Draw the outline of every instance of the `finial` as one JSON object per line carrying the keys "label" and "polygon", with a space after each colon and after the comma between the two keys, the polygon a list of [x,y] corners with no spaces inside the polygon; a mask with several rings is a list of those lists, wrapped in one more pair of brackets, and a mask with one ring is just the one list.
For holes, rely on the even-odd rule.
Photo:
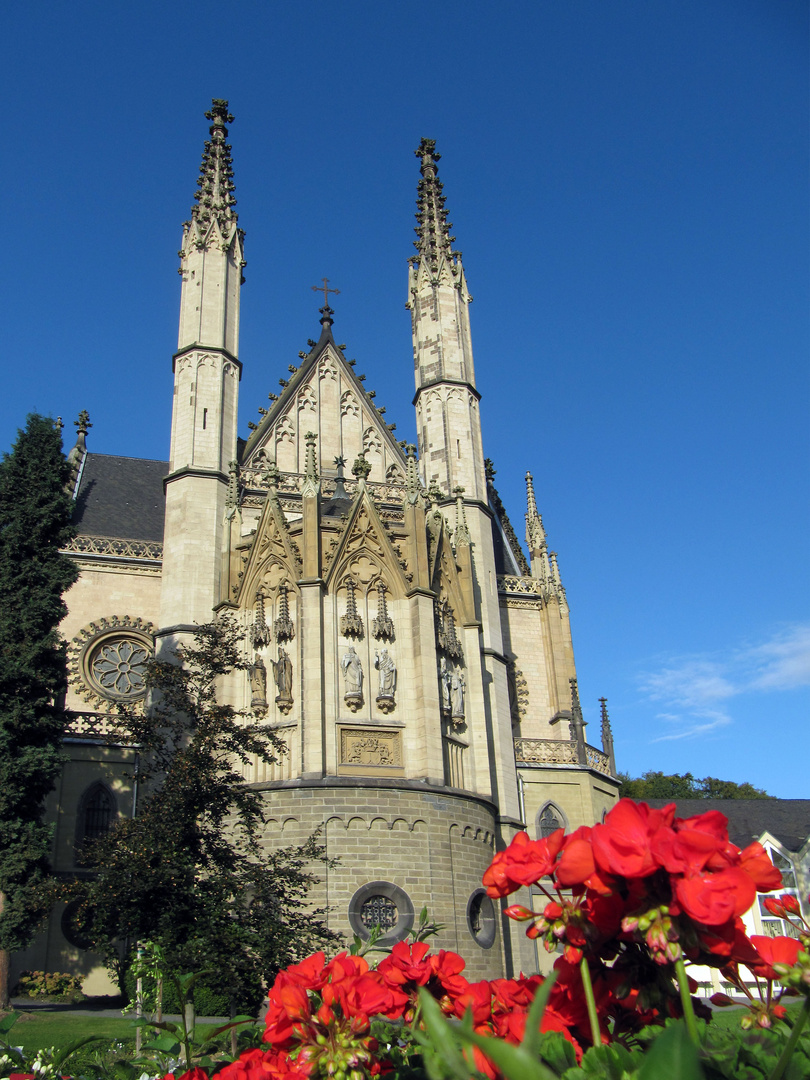
{"label": "finial", "polygon": [[445,260],[453,266],[455,253],[451,246],[453,239],[450,235],[451,224],[446,220],[445,199],[442,193],[443,186],[437,175],[437,163],[441,156],[435,151],[435,140],[423,138],[415,153],[420,160],[421,179],[418,185],[417,208],[417,240],[413,243],[418,252],[418,261],[425,260],[430,271],[436,274],[441,260]]}
{"label": "finial", "polygon": [[57,432],[61,433],[65,426],[63,420],[61,416],[57,416],[57,417],[54,423],[54,427]]}
{"label": "finial", "polygon": [[569,682],[571,689],[571,708],[572,718],[569,725],[571,742],[576,742],[578,749],[578,756],[581,764],[586,764],[585,739],[584,729],[586,725],[584,721],[578,693],[578,686],[576,677],[570,677]]}
{"label": "finial", "polygon": [[340,290],[336,289],[328,288],[328,278],[323,278],[322,280],[323,284],[319,286],[313,286],[311,287],[313,291],[324,293],[324,308],[319,309],[321,312],[328,311],[332,314],[334,314],[329,307],[328,294],[331,293],[336,295],[340,295]]}
{"label": "finial", "polygon": [[460,485],[455,488],[453,493],[456,497],[456,522],[454,535],[454,539],[456,546],[471,546],[471,538],[466,519],[464,503],[462,497],[465,489]]}
{"label": "finial", "polygon": [[289,613],[288,594],[288,586],[283,581],[279,588],[279,614],[274,623],[274,629],[277,641],[281,644],[292,640],[295,635],[295,629]]}
{"label": "finial", "polygon": [[372,621],[371,633],[374,638],[394,640],[394,627],[393,622],[388,613],[387,608],[386,597],[387,587],[384,581],[380,578],[377,584],[378,602],[377,611],[377,615]]}
{"label": "finial", "polygon": [[266,466],[264,476],[271,493],[275,492],[281,480],[281,473],[275,461],[269,461]]}
{"label": "finial", "polygon": [[607,699],[603,697],[599,699],[601,710],[601,735],[603,751],[608,756],[611,773],[615,777],[616,773],[615,756],[612,731],[607,709]]}
{"label": "finial", "polygon": [[367,479],[372,469],[371,463],[366,460],[362,451],[360,455],[356,458],[352,468],[352,474],[358,479],[358,486],[360,490],[365,489]]}
{"label": "finial", "polygon": [[355,637],[359,639],[363,637],[363,620],[357,611],[355,597],[355,584],[352,577],[348,576],[344,581],[347,591],[347,603],[346,614],[340,618],[340,626],[341,634],[345,637]]}
{"label": "finial", "polygon": [[419,479],[416,452],[416,447],[412,444],[408,444],[405,448],[407,457],[406,470],[406,495],[407,501],[414,506],[422,497],[422,489]]}
{"label": "finial", "polygon": [[228,486],[226,497],[226,507],[229,512],[236,510],[238,503],[238,464],[236,460],[232,460],[229,464]]}
{"label": "finial", "polygon": [[485,468],[485,476],[488,484],[493,484],[496,473],[492,459],[486,458],[484,462]]}
{"label": "finial", "polygon": [[463,649],[456,632],[454,612],[448,601],[444,600],[441,604],[436,606],[437,626],[437,636],[439,647],[451,657],[458,659],[463,658]]}
{"label": "finial", "polygon": [[271,633],[266,621],[264,601],[264,593],[259,589],[256,594],[253,633],[253,643],[255,648],[266,646],[272,641]]}
{"label": "finial", "polygon": [[230,226],[236,222],[237,216],[232,208],[235,204],[231,147],[226,141],[228,134],[227,124],[232,123],[235,117],[228,111],[228,101],[223,99],[213,99],[211,109],[204,114],[211,122],[210,139],[206,141],[197,185],[198,189],[194,196],[196,203],[191,212],[192,219],[206,228],[215,218],[223,230],[230,232]]}
{"label": "finial", "polygon": [[303,497],[312,497],[317,494],[320,489],[317,467],[315,446],[316,446],[317,437],[316,433],[310,431],[306,433],[305,438],[306,447],[305,466],[305,477],[301,491]]}
{"label": "finial", "polygon": [[337,472],[335,487],[333,498],[338,499],[348,499],[349,497],[344,485],[344,467],[346,463],[346,458],[341,455],[334,458],[334,462]]}
{"label": "finial", "polygon": [[527,491],[526,534],[526,540],[531,552],[538,552],[546,545],[546,535],[542,523],[542,519],[537,510],[532,474],[528,471],[525,475]]}
{"label": "finial", "polygon": [[81,436],[86,436],[90,427],[94,426],[90,422],[89,414],[86,410],[82,410],[79,414],[78,419],[73,423],[77,428],[77,434]]}

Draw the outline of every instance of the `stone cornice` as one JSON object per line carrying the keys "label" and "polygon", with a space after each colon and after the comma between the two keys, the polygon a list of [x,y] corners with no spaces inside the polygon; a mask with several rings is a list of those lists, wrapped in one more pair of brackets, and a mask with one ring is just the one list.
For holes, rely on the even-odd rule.
{"label": "stone cornice", "polygon": [[235,365],[238,371],[240,381],[242,372],[242,362],[227,349],[195,343],[184,347],[173,354],[172,361],[172,371],[175,371],[177,360],[184,356],[197,352],[200,353],[211,353],[219,355],[223,357]]}
{"label": "stone cornice", "polygon": [[228,484],[229,477],[222,471],[202,468],[193,466],[185,465],[168,474],[164,479],[164,493],[168,484],[182,478],[189,476],[197,476],[207,478],[215,479],[226,485]]}
{"label": "stone cornice", "polygon": [[455,800],[477,802],[497,818],[497,806],[491,799],[463,789],[451,789],[426,782],[415,780],[372,777],[363,777],[327,776],[329,777],[264,782],[250,785],[253,790],[325,789],[338,788],[405,790]]}
{"label": "stone cornice", "polygon": [[461,380],[448,377],[444,377],[430,381],[420,386],[417,390],[412,400],[412,405],[416,405],[421,394],[429,389],[444,385],[460,386],[468,389],[478,402],[481,398],[481,394],[472,383],[466,380]]}

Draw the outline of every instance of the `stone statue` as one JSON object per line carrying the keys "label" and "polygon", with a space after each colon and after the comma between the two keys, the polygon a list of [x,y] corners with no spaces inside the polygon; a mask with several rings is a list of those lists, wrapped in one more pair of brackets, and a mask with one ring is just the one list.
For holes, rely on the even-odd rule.
{"label": "stone statue", "polygon": [[396,688],[396,679],[397,671],[395,662],[388,652],[387,648],[383,648],[380,652],[376,652],[375,667],[378,669],[380,682],[379,689],[379,696],[393,696]]}
{"label": "stone statue", "polygon": [[395,708],[395,696],[397,669],[394,661],[387,649],[383,649],[375,653],[375,666],[379,672],[379,692],[375,702],[382,712],[388,713]]}
{"label": "stone statue", "polygon": [[292,690],[292,664],[289,656],[282,646],[279,646],[278,661],[271,661],[273,668],[274,678],[278,692],[275,700],[281,711],[286,714],[293,705]]}
{"label": "stone statue", "polygon": [[447,666],[446,658],[442,657],[440,661],[440,670],[439,674],[441,698],[441,707],[442,713],[447,714],[451,713],[451,681],[452,675]]}
{"label": "stone statue", "polygon": [[354,646],[349,646],[347,650],[343,655],[340,662],[344,680],[345,689],[344,700],[351,710],[355,711],[363,704],[363,695],[362,691],[364,675],[360,658],[356,652]]}
{"label": "stone statue", "polygon": [[451,716],[454,721],[463,721],[465,717],[465,708],[464,695],[466,683],[463,671],[457,669],[453,671],[451,678],[451,691],[452,703]]}
{"label": "stone statue", "polygon": [[267,670],[261,657],[257,652],[253,664],[248,667],[251,692],[251,709],[258,712],[264,712],[267,708],[267,700],[266,696],[267,686]]}

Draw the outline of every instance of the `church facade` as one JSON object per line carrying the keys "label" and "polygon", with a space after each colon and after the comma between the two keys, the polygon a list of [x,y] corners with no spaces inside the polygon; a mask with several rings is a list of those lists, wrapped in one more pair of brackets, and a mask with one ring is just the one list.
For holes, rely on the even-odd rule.
{"label": "church facade", "polygon": [[[71,721],[65,770],[50,807],[55,822],[54,865],[60,874],[81,873],[80,845],[138,808],[131,747],[115,745],[106,721],[111,707],[144,699],[143,665],[151,655],[167,656],[201,624],[226,613],[241,625],[248,669],[225,680],[221,694],[271,727],[287,748],[277,765],[245,767],[243,779],[263,792],[267,805],[266,847],[299,844],[318,827],[335,866],[325,871],[314,899],[328,907],[332,926],[349,937],[379,923],[388,942],[403,937],[423,906],[443,929],[436,944],[462,953],[472,979],[537,969],[534,947],[485,895],[480,880],[495,851],[524,826],[532,837],[601,820],[618,792],[609,721],[602,702],[602,748],[587,744],[579,701],[566,595],[527,474],[526,553],[498,496],[482,434],[473,360],[467,279],[449,231],[434,142],[420,142],[416,250],[408,269],[418,447],[400,444],[332,332],[333,313],[325,290],[318,339],[293,363],[246,441],[237,432],[240,300],[245,244],[234,207],[228,102],[214,100],[194,206],[182,239],[179,341],[173,360],[174,395],[168,462],[94,454],[87,449],[89,420],[83,415],[72,453],[77,536],[69,548],[82,573],[67,596]],[[18,967],[85,972],[87,992],[104,992],[102,969],[72,932],[69,913],[56,911],[46,932],[16,963]]]}

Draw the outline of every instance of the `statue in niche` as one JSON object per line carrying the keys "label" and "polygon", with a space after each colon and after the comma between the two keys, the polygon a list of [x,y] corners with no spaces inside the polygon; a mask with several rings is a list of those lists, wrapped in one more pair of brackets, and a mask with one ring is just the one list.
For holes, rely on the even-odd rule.
{"label": "statue in niche", "polygon": [[465,704],[464,699],[466,683],[463,671],[459,669],[455,669],[452,673],[450,691],[451,689],[451,715],[453,722],[459,724],[463,722],[465,718]]}
{"label": "statue in niche", "polygon": [[392,710],[395,705],[394,697],[396,686],[397,671],[395,662],[389,653],[387,647],[375,653],[375,666],[379,673],[379,691],[376,701],[379,708],[386,713]]}
{"label": "statue in niche", "polygon": [[281,711],[285,714],[289,712],[293,704],[292,691],[292,664],[289,656],[283,647],[279,646],[278,661],[271,661],[273,668],[274,679],[278,692],[275,701]]}
{"label": "statue in niche", "polygon": [[451,710],[451,686],[452,672],[448,670],[446,658],[442,657],[440,661],[440,670],[439,674],[441,698],[441,710],[443,714],[450,714]]}
{"label": "statue in niche", "polygon": [[267,670],[261,657],[257,652],[253,664],[248,667],[251,692],[251,709],[259,714],[267,710]]}
{"label": "statue in niche", "polygon": [[363,703],[363,695],[362,691],[364,674],[361,661],[353,646],[349,646],[347,650],[343,655],[340,662],[345,685],[344,701],[352,711],[357,711]]}

